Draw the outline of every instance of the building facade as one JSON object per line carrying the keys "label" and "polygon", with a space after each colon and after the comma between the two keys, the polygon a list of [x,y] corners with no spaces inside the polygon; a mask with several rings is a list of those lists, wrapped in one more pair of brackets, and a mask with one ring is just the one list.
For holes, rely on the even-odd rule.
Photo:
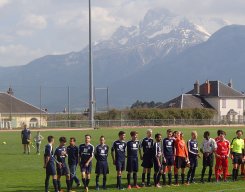
{"label": "building facade", "polygon": [[231,82],[225,84],[220,81],[207,81],[200,85],[198,81],[196,81],[192,90],[173,99],[163,104],[162,108],[179,108],[183,109],[188,108],[209,108],[213,109],[217,111],[217,119],[221,121],[227,121],[231,122],[234,121],[243,122],[244,116],[244,105],[245,95],[242,93],[234,89]]}

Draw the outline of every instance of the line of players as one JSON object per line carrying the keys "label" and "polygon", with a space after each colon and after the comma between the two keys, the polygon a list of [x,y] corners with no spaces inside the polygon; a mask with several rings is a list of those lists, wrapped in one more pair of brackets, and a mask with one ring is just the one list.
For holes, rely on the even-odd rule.
{"label": "line of players", "polygon": [[[136,188],[140,188],[137,181],[138,165],[138,155],[142,161],[143,172],[142,175],[142,187],[147,186],[151,186],[151,169],[154,165],[154,186],[159,188],[163,186],[159,183],[162,177],[163,185],[172,185],[172,167],[174,170],[174,185],[179,185],[179,170],[181,170],[181,184],[189,184],[194,182],[196,168],[198,165],[198,158],[200,158],[197,139],[197,131],[191,132],[191,139],[186,143],[183,137],[183,133],[179,131],[172,132],[169,128],[167,131],[167,136],[162,141],[162,135],[159,133],[155,134],[155,143],[152,137],[152,130],[148,129],[145,138],[140,142],[138,139],[138,134],[135,130],[130,132],[131,140],[127,142],[125,141],[126,135],[123,130],[118,133],[118,139],[113,144],[111,148],[111,156],[117,172],[117,189],[123,190],[121,179],[126,163],[127,179],[127,189]],[[92,158],[96,157],[96,189],[99,190],[99,176],[103,175],[102,189],[106,190],[107,173],[109,175],[108,159],[109,147],[105,142],[105,136],[100,136],[100,144],[95,147],[90,143],[91,139],[91,135],[85,135],[85,143],[77,147],[75,137],[70,138],[70,145],[66,148],[66,137],[59,137],[60,146],[53,152],[54,136],[48,136],[48,143],[45,147],[44,162],[44,168],[46,169],[45,190],[47,192],[49,187],[49,180],[51,175],[53,179],[53,184],[56,192],[62,191],[61,188],[60,177],[66,175],[66,181],[67,191],[71,192],[74,180],[78,188],[81,184],[76,175],[76,168],[79,163],[82,178],[82,182],[86,192],[88,189],[92,167]],[[218,136],[215,140],[211,138],[208,131],[204,132],[204,139],[201,145],[200,151],[203,155],[203,167],[201,175],[201,182],[204,182],[204,177],[207,166],[209,167],[208,182],[211,181],[214,161],[214,157],[216,158],[215,171],[215,176],[217,183],[223,174],[223,180],[226,181],[228,173],[228,157],[230,156],[233,162],[232,180],[235,181],[237,180],[239,166],[244,163],[244,140],[241,138],[243,134],[242,129],[236,132],[237,136],[232,141],[231,145],[225,138],[225,132],[219,129]],[[186,180],[185,183],[185,167],[189,167]],[[133,185],[131,185],[131,178],[133,175]],[[66,163],[66,157],[68,157],[68,166]],[[168,184],[166,181],[166,174],[168,178]]]}

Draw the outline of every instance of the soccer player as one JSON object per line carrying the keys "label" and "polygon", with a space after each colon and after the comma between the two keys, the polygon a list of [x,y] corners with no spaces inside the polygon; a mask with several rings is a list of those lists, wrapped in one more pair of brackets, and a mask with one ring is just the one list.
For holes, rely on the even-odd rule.
{"label": "soccer player", "polygon": [[231,157],[233,165],[232,178],[233,181],[236,181],[238,176],[238,171],[239,167],[242,163],[244,158],[244,140],[242,139],[243,131],[241,130],[237,130],[236,133],[237,137],[234,138],[231,143]]}
{"label": "soccer player", "polygon": [[184,136],[182,132],[178,131],[176,134],[175,147],[175,159],[176,171],[174,176],[175,178],[175,185],[177,186],[179,185],[178,180],[178,171],[181,167],[181,183],[184,184],[185,174],[185,169],[189,160],[188,156],[188,152],[186,144],[183,138],[183,136]]}
{"label": "soccer player", "polygon": [[70,144],[67,148],[68,159],[68,163],[70,171],[70,175],[71,187],[72,188],[74,180],[75,182],[77,186],[77,187],[81,186],[80,182],[77,176],[76,175],[76,170],[78,162],[78,147],[76,145],[76,141],[75,137],[71,137],[70,140]]}
{"label": "soccer player", "polygon": [[66,144],[66,137],[60,137],[59,140],[60,144],[56,149],[54,155],[56,157],[57,163],[56,161],[57,173],[57,180],[58,190],[61,191],[61,181],[59,180],[62,178],[60,177],[65,175],[66,177],[67,192],[71,192],[70,179],[70,172],[68,167],[66,163],[66,157],[68,156],[67,151],[65,146]]}
{"label": "soccer player", "polygon": [[103,174],[103,189],[106,190],[107,173],[108,174],[109,174],[109,170],[108,163],[107,159],[109,150],[109,146],[105,144],[105,140],[106,141],[104,136],[101,136],[100,139],[100,144],[96,146],[95,151],[95,157],[97,161],[96,164],[96,171],[95,169],[96,177],[96,190],[99,190],[99,178],[100,174]]}
{"label": "soccer player", "polygon": [[154,140],[152,138],[152,130],[150,129],[148,129],[146,133],[146,137],[141,141],[140,145],[140,149],[142,148],[143,150],[143,157],[141,150],[140,151],[140,157],[142,161],[142,162],[141,166],[143,167],[142,180],[142,185],[144,188],[145,184],[145,176],[147,173],[147,179],[146,186],[151,186],[150,182],[151,174],[151,169],[153,166],[153,150]]}
{"label": "soccer player", "polygon": [[163,145],[162,150],[163,148],[163,172],[162,176],[163,180],[163,185],[166,185],[166,168],[167,166],[168,178],[168,185],[171,185],[172,183],[172,167],[174,164],[174,145],[175,139],[173,138],[172,131],[173,130],[169,129],[167,131],[167,137],[163,139],[162,143]]}
{"label": "soccer player", "polygon": [[200,157],[199,153],[198,152],[198,146],[197,137],[197,133],[196,131],[192,131],[191,135],[191,139],[187,142],[188,153],[190,164],[189,170],[187,176],[187,184],[193,183],[194,181],[195,174],[196,168],[198,165],[198,157]]}
{"label": "soccer player", "polygon": [[134,183],[133,188],[141,188],[137,185],[137,181],[138,163],[138,158],[139,144],[140,146],[138,139],[137,141],[138,134],[136,131],[132,131],[130,132],[131,140],[127,142],[127,164],[126,171],[128,172],[127,177],[128,185],[128,189],[131,189],[131,182],[130,184],[131,177],[132,171],[133,173],[133,177]]}
{"label": "soccer player", "polygon": [[201,180],[200,180],[203,184],[204,180],[204,175],[207,167],[209,167],[209,171],[208,182],[211,182],[212,173],[214,157],[214,152],[216,151],[217,147],[217,145],[214,139],[210,138],[210,133],[209,131],[205,131],[204,134],[204,139],[200,149],[201,153],[203,153],[203,167],[201,175]]}
{"label": "soccer player", "polygon": [[55,191],[56,192],[58,192],[57,179],[56,171],[54,161],[53,151],[54,137],[52,136],[48,136],[47,141],[48,139],[48,143],[45,147],[44,156],[44,164],[43,168],[47,169],[46,170],[45,187],[45,192],[48,192],[49,186],[49,181],[51,175],[53,179],[53,184]]}
{"label": "soccer player", "polygon": [[124,188],[122,187],[121,180],[122,173],[125,169],[125,165],[126,149],[127,143],[126,145],[125,139],[126,135],[124,131],[120,131],[118,134],[119,138],[117,141],[114,141],[111,150],[111,154],[113,162],[113,163],[116,167],[117,175],[117,187],[119,190],[123,190]]}
{"label": "soccer player", "polygon": [[161,188],[161,186],[159,182],[160,182],[161,174],[162,163],[161,160],[162,153],[161,146],[162,135],[160,133],[156,133],[158,134],[155,134],[155,142],[153,147],[154,153],[154,157],[153,155],[154,159],[153,158],[154,162],[154,183],[155,187],[160,188]]}
{"label": "soccer player", "polygon": [[26,124],[23,124],[24,129],[22,130],[21,135],[22,143],[24,148],[24,152],[23,152],[25,155],[27,150],[29,156],[30,152],[30,147],[31,135],[31,131],[28,129]]}
{"label": "soccer player", "polygon": [[[230,153],[230,143],[229,141],[225,139],[225,133],[224,131],[220,131],[219,140],[217,142],[217,149],[215,153],[216,158],[215,173],[216,178],[216,182],[218,182],[220,177],[220,170],[223,170],[223,180],[226,181],[227,177],[228,162],[228,158]],[[222,169],[219,168],[222,167]]]}
{"label": "soccer player", "polygon": [[94,146],[90,144],[91,140],[91,135],[87,134],[85,136],[85,143],[80,145],[79,148],[79,157],[80,165],[82,180],[84,187],[86,192],[88,192],[88,187],[89,185],[92,168],[92,161],[94,154]]}
{"label": "soccer player", "polygon": [[36,152],[39,156],[40,154],[40,150],[41,142],[44,138],[40,133],[40,131],[38,131],[36,136],[34,137],[34,141],[36,144],[37,151]]}

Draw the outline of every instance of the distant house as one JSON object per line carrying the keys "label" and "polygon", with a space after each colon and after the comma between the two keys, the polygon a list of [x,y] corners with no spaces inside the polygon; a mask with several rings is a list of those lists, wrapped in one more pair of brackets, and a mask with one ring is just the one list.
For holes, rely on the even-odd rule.
{"label": "distant house", "polygon": [[0,128],[20,128],[24,122],[27,126],[32,128],[35,127],[43,127],[47,126],[47,113],[44,111],[32,105],[13,96],[13,93],[11,89],[6,93],[0,93]]}
{"label": "distant house", "polygon": [[183,109],[192,108],[211,108],[217,111],[217,118],[220,120],[239,121],[243,121],[245,95],[242,93],[236,90],[232,87],[232,82],[230,81],[227,85],[219,81],[207,81],[200,85],[198,81],[196,81],[192,90],[173,99],[163,104],[161,107],[166,108],[179,108]]}

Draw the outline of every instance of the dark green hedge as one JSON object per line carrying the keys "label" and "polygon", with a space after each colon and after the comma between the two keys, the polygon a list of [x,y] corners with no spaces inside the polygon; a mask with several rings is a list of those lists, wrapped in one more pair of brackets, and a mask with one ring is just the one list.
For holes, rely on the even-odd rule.
{"label": "dark green hedge", "polygon": [[173,109],[175,108],[167,109],[147,108],[136,108],[132,109],[126,110],[119,111],[121,110],[116,110],[114,109],[109,111],[109,113],[99,113],[95,115],[95,119],[100,120],[104,120],[111,119],[109,120],[126,119],[132,120],[153,119],[212,119],[216,113],[216,111],[211,109]]}

